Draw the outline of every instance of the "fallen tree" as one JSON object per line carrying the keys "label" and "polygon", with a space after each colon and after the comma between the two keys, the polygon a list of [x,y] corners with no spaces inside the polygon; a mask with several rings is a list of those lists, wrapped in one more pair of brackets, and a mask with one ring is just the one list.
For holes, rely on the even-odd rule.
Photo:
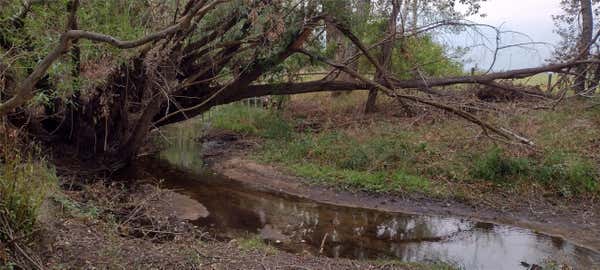
{"label": "fallen tree", "polygon": [[[460,84],[492,84],[501,79],[523,78],[545,72],[566,72],[591,60],[577,60],[533,68],[471,76],[402,80],[389,73],[370,53],[374,46],[368,48],[346,27],[327,14],[310,15],[297,5],[266,1],[217,0],[211,1],[189,0],[180,13],[176,12],[174,23],[156,32],[135,40],[123,41],[109,35],[82,30],[68,29],[61,35],[57,45],[24,79],[4,91],[0,106],[0,116],[5,117],[15,125],[26,127],[36,138],[71,149],[81,158],[102,163],[101,170],[115,170],[124,166],[133,158],[152,128],[189,119],[206,111],[215,106],[253,97],[268,95],[286,95],[324,91],[369,90],[375,89],[404,102],[417,102],[451,112],[482,127],[485,132],[499,135],[502,139],[532,145],[532,141],[504,128],[491,125],[469,113],[445,104],[442,93],[432,87]],[[37,83],[46,75],[48,68],[68,51],[75,41],[84,39],[104,43],[123,49],[138,48],[136,56],[125,63],[115,67],[103,83],[58,103],[50,114],[25,106],[35,93]],[[374,81],[349,68],[347,64],[336,63],[304,48],[316,38],[315,29],[327,23],[337,26],[340,32],[359,48],[361,53],[377,69],[379,79]],[[354,80],[339,81],[328,77],[317,81],[257,84],[261,79],[273,72],[287,60],[298,54],[305,54],[350,75]],[[69,3],[71,9],[67,28],[73,28],[78,0]],[[424,96],[406,94],[403,89],[417,89],[423,92]],[[434,99],[426,95],[437,95]]]}

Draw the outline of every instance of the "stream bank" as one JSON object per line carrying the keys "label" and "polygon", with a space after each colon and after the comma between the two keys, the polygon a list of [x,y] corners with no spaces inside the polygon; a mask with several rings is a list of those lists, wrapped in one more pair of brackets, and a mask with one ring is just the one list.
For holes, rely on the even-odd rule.
{"label": "stream bank", "polygon": [[146,159],[135,166],[156,179],[164,179],[163,185],[198,201],[208,209],[209,216],[192,222],[222,239],[231,239],[243,235],[254,234],[282,250],[297,254],[326,255],[333,258],[368,259],[388,258],[411,262],[440,262],[449,264],[459,269],[514,269],[519,266],[527,269],[536,265],[570,265],[577,269],[592,269],[600,264],[600,257],[594,249],[594,231],[578,231],[575,223],[554,221],[558,226],[543,226],[543,222],[532,219],[525,212],[519,215],[502,213],[496,209],[479,207],[448,199],[441,200],[416,194],[381,194],[342,190],[335,187],[318,185],[307,179],[292,176],[284,169],[252,161],[252,150],[261,141],[226,132],[210,133],[199,139],[189,136],[193,129],[176,128],[164,130],[163,135],[170,143],[153,158]]}
{"label": "stream bank", "polygon": [[[349,191],[333,186],[318,185],[309,179],[294,176],[284,168],[260,163],[254,160],[251,148],[259,144],[255,139],[246,140],[228,133],[217,132],[206,136],[211,141],[201,150],[210,170],[230,178],[247,184],[256,189],[296,196],[320,202],[342,206],[374,209],[382,211],[422,214],[460,216],[472,220],[517,226],[570,240],[582,246],[600,251],[600,215],[597,208],[575,201],[554,204],[550,202],[530,201],[526,198],[522,198],[522,204],[515,204],[501,208],[478,205],[472,202],[458,201],[451,198],[433,198],[418,194],[380,194],[358,191]],[[490,201],[501,201],[506,198],[500,193],[497,197],[489,198]]]}

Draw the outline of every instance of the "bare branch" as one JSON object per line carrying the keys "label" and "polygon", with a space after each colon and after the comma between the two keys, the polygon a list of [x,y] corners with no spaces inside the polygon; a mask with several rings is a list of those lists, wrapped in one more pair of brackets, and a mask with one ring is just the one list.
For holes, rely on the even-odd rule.
{"label": "bare branch", "polygon": [[307,51],[301,49],[298,51],[310,57],[318,60],[343,71],[365,83],[380,90],[390,97],[397,98],[401,98],[428,105],[450,112],[480,126],[485,131],[483,132],[491,131],[507,139],[512,139],[524,144],[532,146],[533,142],[525,138],[503,128],[498,128],[484,121],[469,113],[445,104],[440,103],[432,100],[410,95],[401,94],[385,86],[366,78],[355,71],[342,64],[336,63],[328,59],[313,54]]}

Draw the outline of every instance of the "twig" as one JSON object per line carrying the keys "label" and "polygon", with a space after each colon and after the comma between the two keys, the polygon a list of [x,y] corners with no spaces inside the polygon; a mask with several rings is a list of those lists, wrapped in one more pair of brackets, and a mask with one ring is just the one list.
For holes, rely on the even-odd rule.
{"label": "twig", "polygon": [[326,232],[322,240],[320,245],[319,254],[323,254],[324,250],[324,245],[325,247],[326,240],[329,234],[330,233]]}

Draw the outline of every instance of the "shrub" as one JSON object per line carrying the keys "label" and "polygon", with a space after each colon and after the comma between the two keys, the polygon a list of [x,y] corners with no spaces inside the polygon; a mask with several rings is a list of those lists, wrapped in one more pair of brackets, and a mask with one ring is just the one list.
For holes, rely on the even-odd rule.
{"label": "shrub", "polygon": [[598,181],[598,173],[596,168],[590,162],[559,152],[554,152],[547,155],[534,172],[534,177],[540,182],[556,190],[563,195],[568,196],[575,194],[579,194],[588,192],[593,193],[600,191],[600,187]]}

